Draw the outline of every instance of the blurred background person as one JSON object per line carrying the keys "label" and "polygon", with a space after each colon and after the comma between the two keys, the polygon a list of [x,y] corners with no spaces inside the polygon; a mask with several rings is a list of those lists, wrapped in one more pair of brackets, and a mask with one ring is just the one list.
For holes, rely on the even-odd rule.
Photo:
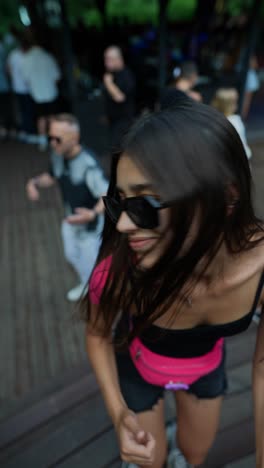
{"label": "blurred background person", "polygon": [[0,37],[0,139],[6,139],[10,130],[12,126],[12,104],[10,90],[10,86],[7,73],[6,64],[6,51],[3,42],[2,37]]}
{"label": "blurred background person", "polygon": [[37,139],[35,133],[34,111],[34,107],[30,92],[29,86],[23,74],[23,61],[28,48],[28,44],[25,38],[20,38],[18,46],[9,53],[7,60],[7,68],[10,78],[12,90],[14,94],[16,107],[18,112],[18,127],[20,131],[18,135],[19,139],[22,141],[30,143],[37,143]]}
{"label": "blurred background person", "polygon": [[186,61],[179,67],[175,67],[173,71],[173,81],[171,85],[163,91],[161,96],[160,107],[164,109],[174,105],[177,105],[180,100],[188,97],[196,101],[201,102],[202,98],[201,94],[193,89],[197,83],[199,75],[197,65],[192,61]]}
{"label": "blurred background person", "polygon": [[103,77],[104,91],[105,109],[110,131],[110,144],[112,148],[118,145],[123,133],[127,130],[135,114],[135,81],[133,73],[126,67],[121,49],[116,46],[109,46],[104,53],[104,59],[105,73]]}
{"label": "blurred background person", "polygon": [[202,97],[201,94],[193,89],[197,83],[199,75],[198,69],[194,61],[186,61],[179,67],[175,67],[173,71],[174,84],[172,86],[173,88],[186,94],[193,99],[197,101],[202,101]]}
{"label": "blurred background person", "polygon": [[252,152],[247,142],[245,126],[239,114],[237,113],[239,96],[237,90],[234,88],[221,88],[217,90],[217,91],[212,102],[213,107],[214,107],[224,114],[234,127],[239,135],[243,144],[248,159],[250,159],[252,155]]}
{"label": "blurred background person", "polygon": [[28,181],[26,188],[27,194],[30,200],[35,201],[39,200],[39,189],[46,188],[58,183],[63,198],[65,215],[61,228],[65,257],[79,276],[79,284],[67,293],[67,300],[72,301],[78,301],[82,295],[93,268],[100,244],[100,236],[103,224],[103,214],[104,209],[101,197],[106,193],[108,185],[102,171],[94,157],[80,145],[80,129],[78,120],[72,114],[59,114],[50,121],[49,138],[51,149],[51,165],[50,170],[34,177]]}
{"label": "blurred background person", "polygon": [[29,87],[29,91],[35,105],[35,111],[37,119],[37,126],[39,138],[39,150],[46,150],[48,142],[47,138],[48,120],[50,116],[55,115],[58,111],[58,83],[61,77],[61,71],[54,57],[41,47],[32,43],[28,43],[28,47],[24,57],[22,66],[23,74]]}
{"label": "blurred background person", "polygon": [[253,96],[259,89],[260,87],[260,83],[259,78],[257,73],[258,65],[256,55],[252,56],[251,55],[249,69],[247,73],[246,83],[245,88],[245,92],[243,101],[242,112],[242,116],[244,120],[247,118],[250,109]]}

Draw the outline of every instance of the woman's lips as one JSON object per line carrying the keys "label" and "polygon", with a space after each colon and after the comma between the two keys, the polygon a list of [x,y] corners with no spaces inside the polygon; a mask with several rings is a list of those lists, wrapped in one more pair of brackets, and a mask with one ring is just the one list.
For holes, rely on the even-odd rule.
{"label": "woman's lips", "polygon": [[144,249],[147,247],[151,246],[156,239],[154,238],[139,238],[137,239],[129,239],[129,244],[133,251],[134,250],[139,250]]}

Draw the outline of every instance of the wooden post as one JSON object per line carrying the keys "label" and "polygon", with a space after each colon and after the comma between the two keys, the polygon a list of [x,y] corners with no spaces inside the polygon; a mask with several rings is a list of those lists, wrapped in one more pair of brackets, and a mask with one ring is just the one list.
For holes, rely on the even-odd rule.
{"label": "wooden post", "polygon": [[241,77],[239,87],[239,103],[238,110],[240,114],[242,109],[244,99],[246,82],[247,78],[247,74],[249,69],[251,56],[254,52],[255,47],[258,33],[259,19],[260,15],[260,11],[262,0],[254,0],[254,2],[251,13],[251,17],[249,21],[248,30],[248,38],[246,51],[243,58],[242,64]]}
{"label": "wooden post", "polygon": [[106,19],[106,0],[96,0],[97,7],[100,12],[102,18],[103,30],[104,32],[106,29],[107,22]]}
{"label": "wooden post", "polygon": [[167,10],[168,0],[159,0],[159,68],[158,83],[158,87],[159,95],[161,95],[162,90],[166,84],[167,72],[167,60],[166,55],[167,47],[167,19],[166,14]]}
{"label": "wooden post", "polygon": [[69,24],[68,20],[66,4],[65,0],[59,0],[61,8],[62,30],[62,41],[63,53],[65,68],[65,75],[67,84],[68,94],[73,113],[76,113],[76,105],[77,105],[76,101],[77,95],[76,84],[74,78],[74,56],[72,44],[71,33]]}
{"label": "wooden post", "polygon": [[30,17],[32,26],[34,32],[34,36],[36,36],[36,39],[41,41],[44,34],[45,26],[45,20],[43,10],[43,0],[37,0],[39,1],[31,0],[25,0],[25,5],[27,8],[29,12]]}

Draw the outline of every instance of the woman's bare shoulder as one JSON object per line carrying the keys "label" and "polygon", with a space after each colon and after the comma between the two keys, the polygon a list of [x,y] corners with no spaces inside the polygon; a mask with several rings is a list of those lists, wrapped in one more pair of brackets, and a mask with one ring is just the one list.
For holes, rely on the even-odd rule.
{"label": "woman's bare shoulder", "polygon": [[264,272],[264,227],[262,232],[257,233],[252,239],[252,242],[255,243],[255,244],[252,249],[249,250],[247,254],[250,256],[251,254],[252,256],[252,260],[254,260],[255,265],[258,270],[263,270]]}
{"label": "woman's bare shoulder", "polygon": [[239,282],[243,282],[264,271],[264,230],[263,233],[258,233],[253,236],[250,240],[250,242],[246,249],[241,249],[243,250],[233,256],[231,262],[231,268],[230,270]]}

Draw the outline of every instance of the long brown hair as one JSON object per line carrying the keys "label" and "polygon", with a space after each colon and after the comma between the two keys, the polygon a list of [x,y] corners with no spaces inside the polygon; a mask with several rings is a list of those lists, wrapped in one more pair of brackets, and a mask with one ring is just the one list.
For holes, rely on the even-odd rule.
{"label": "long brown hair", "polygon": [[[112,254],[112,262],[107,281],[101,297],[98,318],[102,324],[102,334],[108,337],[119,314],[126,324],[132,306],[136,304],[137,314],[133,329],[124,333],[122,344],[129,342],[131,338],[139,334],[172,306],[173,302],[178,302],[186,288],[186,284],[191,284],[194,270],[200,260],[206,258],[210,264],[223,241],[232,255],[254,247],[260,241],[252,240],[254,234],[263,230],[261,223],[254,213],[251,196],[251,176],[247,158],[242,143],[232,126],[222,114],[206,105],[187,100],[177,106],[139,119],[132,127],[124,139],[120,151],[113,156],[110,183],[108,194],[113,196],[116,189],[116,171],[119,159],[124,152],[149,176],[162,200],[176,202],[171,211],[171,224],[174,234],[173,240],[160,259],[149,269],[141,271],[133,261],[126,236],[116,231],[115,226],[106,215],[101,247],[97,263]],[[196,213],[199,206],[199,221],[198,232],[185,255],[179,255]],[[89,323],[92,319],[91,306],[88,295],[84,303],[85,318]],[[230,193],[229,187],[235,187],[236,200]],[[232,212],[228,213],[230,203],[234,204]]]}

